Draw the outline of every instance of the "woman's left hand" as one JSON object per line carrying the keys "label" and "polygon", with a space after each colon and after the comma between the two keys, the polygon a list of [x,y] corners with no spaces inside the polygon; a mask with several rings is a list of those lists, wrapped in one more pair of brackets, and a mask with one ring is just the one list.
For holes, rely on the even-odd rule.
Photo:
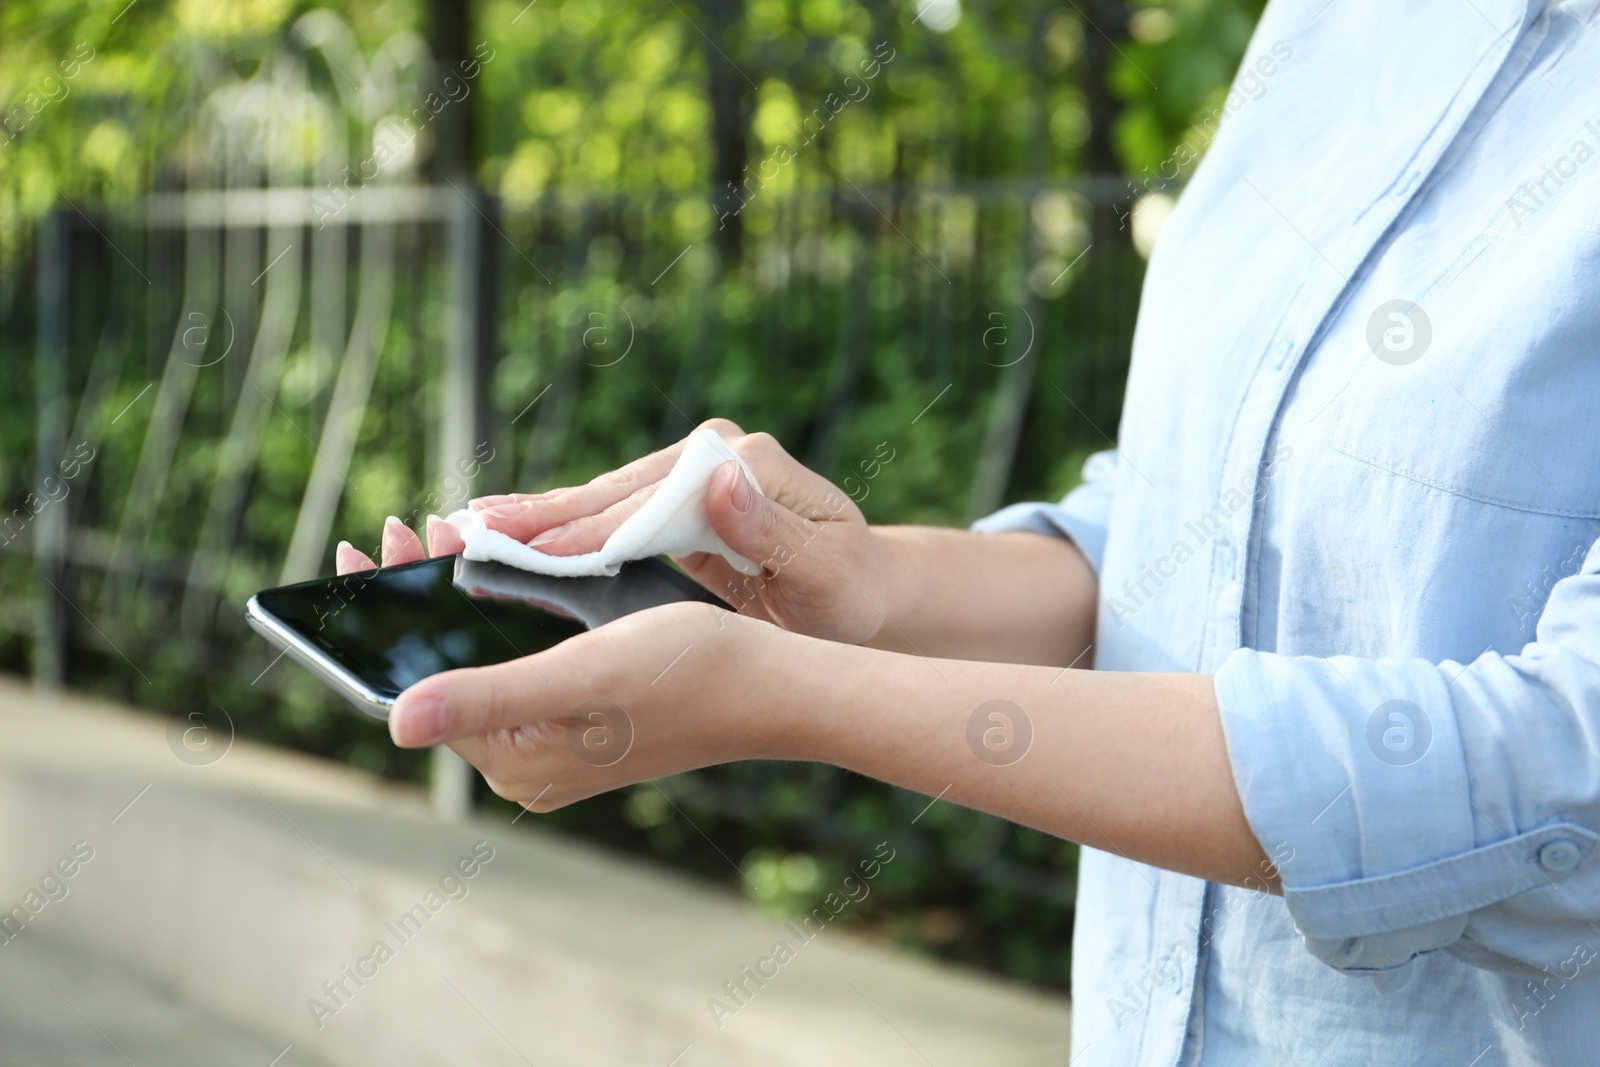
{"label": "woman's left hand", "polygon": [[704,766],[750,758],[796,758],[782,718],[764,705],[758,667],[769,644],[787,637],[778,627],[704,604],[682,602],[641,611],[565,641],[552,649],[499,665],[446,672],[416,683],[399,697],[389,717],[391,737],[404,748],[446,743],[475,766],[497,794],[541,813],[604,791]]}
{"label": "woman's left hand", "polygon": [[820,761],[1157,866],[1211,881],[1276,889],[1276,872],[1246,819],[1228,755],[1213,679],[1209,675],[1077,670],[968,660],[936,660],[809,637],[702,603],[678,603],[640,611],[519,661],[434,675],[402,693],[390,716],[391,735],[404,747],[446,743],[481,771],[496,793],[540,813],[604,791],[718,763],[757,758]]}

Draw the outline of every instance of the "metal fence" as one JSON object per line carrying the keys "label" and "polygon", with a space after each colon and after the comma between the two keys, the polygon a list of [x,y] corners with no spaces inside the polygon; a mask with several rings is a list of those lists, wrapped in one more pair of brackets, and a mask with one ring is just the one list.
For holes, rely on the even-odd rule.
{"label": "metal fence", "polygon": [[[395,772],[394,756],[242,626],[242,601],[257,588],[327,572],[338,536],[371,550],[384,513],[410,519],[460,506],[474,491],[539,488],[590,475],[678,437],[713,413],[774,431],[797,456],[844,484],[875,521],[971,518],[1012,496],[1052,490],[1067,460],[1114,434],[1142,264],[1120,231],[1120,182],[1051,186],[1018,182],[943,189],[851,188],[793,197],[749,218],[742,264],[719,259],[709,227],[693,228],[705,197],[640,198],[548,195],[536,204],[503,205],[466,184],[369,186],[331,210],[327,189],[288,187],[161,193],[113,209],[57,210],[34,233],[30,271],[11,269],[0,282],[0,356],[5,366],[0,573],[0,664],[29,669],[42,684],[85,687],[180,714],[225,711],[241,730]],[[1004,839],[985,829],[962,864],[969,878],[1068,908],[1071,894],[1057,873],[1003,856]],[[734,821],[772,820],[754,798],[778,768],[698,781],[684,788]],[[839,782],[825,776],[792,833],[826,843],[850,837],[850,824],[827,809]],[[448,812],[464,810],[467,775],[446,759],[433,766],[436,799]],[[855,461],[890,440],[897,463],[869,484]]]}
{"label": "metal fence", "polygon": [[[25,282],[8,285],[8,361],[16,368],[28,333],[34,336],[32,403],[11,391],[7,419],[33,422],[31,486],[11,466],[5,548],[31,547],[37,583],[58,595],[36,597],[34,673],[46,682],[64,681],[71,606],[61,594],[71,568],[104,572],[95,600],[114,618],[153,584],[177,591],[172,622],[190,640],[210,633],[227,598],[229,567],[249,557],[252,576],[291,582],[324,569],[342,504],[348,506],[362,433],[384,418],[407,470],[395,498],[459,503],[482,480],[529,489],[572,467],[625,461],[628,451],[603,443],[607,420],[628,422],[627,442],[652,446],[680,436],[727,394],[717,375],[787,377],[728,400],[748,410],[767,406],[797,452],[828,474],[841,469],[839,441],[871,390],[959,388],[960,426],[982,425],[967,466],[949,470],[942,489],[969,515],[996,507],[1019,465],[1019,437],[1044,365],[1061,364],[1075,380],[1050,406],[1077,412],[1076,437],[1091,444],[1112,427],[1134,298],[1131,255],[1074,237],[1060,256],[1041,255],[1029,227],[1040,193],[1024,188],[925,194],[914,208],[901,199],[870,234],[835,203],[794,201],[750,252],[742,284],[732,285],[700,241],[675,247],[652,232],[678,205],[589,201],[509,214],[472,188],[368,188],[330,218],[313,188],[162,194],[107,217],[63,209],[37,230],[31,324]],[[309,471],[299,486],[273,485],[293,524],[249,522],[248,506],[285,441]],[[113,483],[101,458],[64,483],[58,466],[74,448],[119,448]],[[949,218],[964,211],[991,219],[952,239]],[[893,368],[873,366],[883,344],[896,349]],[[1038,285],[1039,264],[1060,276]],[[1064,282],[1074,299],[1048,300]]]}

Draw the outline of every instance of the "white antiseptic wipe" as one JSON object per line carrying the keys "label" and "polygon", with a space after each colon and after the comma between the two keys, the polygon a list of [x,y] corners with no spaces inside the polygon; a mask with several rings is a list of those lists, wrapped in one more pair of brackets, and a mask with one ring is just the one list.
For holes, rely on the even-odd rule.
{"label": "white antiseptic wipe", "polygon": [[489,529],[475,511],[463,508],[444,518],[457,528],[465,541],[464,558],[475,562],[492,561],[535,573],[559,577],[615,575],[624,562],[662,554],[683,555],[696,552],[718,553],[743,575],[759,574],[760,567],[731,550],[710,525],[703,502],[711,475],[723,462],[736,461],[758,494],[762,490],[748,466],[718,435],[703,429],[687,437],[681,455],[651,497],[615,530],[599,550],[578,555],[560,556],[547,554],[499,531]]}

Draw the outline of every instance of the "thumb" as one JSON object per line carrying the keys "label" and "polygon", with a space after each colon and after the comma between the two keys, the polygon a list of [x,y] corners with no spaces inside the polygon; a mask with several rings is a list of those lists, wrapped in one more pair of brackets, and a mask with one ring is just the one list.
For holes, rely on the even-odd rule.
{"label": "thumb", "polygon": [[708,519],[713,529],[733,551],[760,566],[780,565],[794,556],[800,544],[808,539],[803,520],[778,503],[758,492],[738,464],[728,461],[714,471],[707,487],[705,504]]}
{"label": "thumb", "polygon": [[535,661],[543,653],[491,666],[451,670],[422,679],[403,691],[387,716],[391,738],[400,748],[425,747],[497,730],[513,728],[549,717],[550,708],[564,708],[563,700],[570,695],[553,686],[550,678]]}

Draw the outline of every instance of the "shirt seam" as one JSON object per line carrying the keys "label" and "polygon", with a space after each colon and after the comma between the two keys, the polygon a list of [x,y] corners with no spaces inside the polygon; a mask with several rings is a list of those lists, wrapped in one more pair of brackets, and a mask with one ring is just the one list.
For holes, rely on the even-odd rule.
{"label": "shirt seam", "polygon": [[1511,510],[1532,514],[1575,519],[1600,519],[1600,512],[1542,506],[1530,503],[1514,501],[1449,485],[1404,467],[1358,451],[1334,437],[1329,440],[1329,447],[1337,452],[1386,472],[1426,486],[1449,495]]}
{"label": "shirt seam", "polygon": [[[1558,822],[1487,845],[1393,874],[1305,888],[1285,888],[1285,899],[1299,908],[1334,911],[1342,917],[1351,915],[1351,901],[1336,899],[1342,894],[1358,893],[1363,896],[1403,895],[1411,891],[1411,885],[1463,868],[1492,864],[1506,847],[1522,853],[1521,845],[1532,849],[1572,835],[1588,839],[1584,859],[1592,853],[1596,835],[1574,823]],[[1473,892],[1464,892],[1431,906],[1398,904],[1392,905],[1377,901],[1359,904],[1354,910],[1369,921],[1382,921],[1383,925],[1371,928],[1346,924],[1341,929],[1302,929],[1309,937],[1358,938],[1390,934],[1444,919],[1458,917],[1543,886],[1539,882],[1555,885],[1555,879],[1537,865],[1537,858],[1524,856],[1530,871],[1518,877],[1515,872],[1497,878]],[[1383,911],[1400,911],[1406,920],[1398,923],[1382,920]],[[1521,886],[1507,892],[1507,884]],[[1526,879],[1535,879],[1532,884],[1521,885]]]}

